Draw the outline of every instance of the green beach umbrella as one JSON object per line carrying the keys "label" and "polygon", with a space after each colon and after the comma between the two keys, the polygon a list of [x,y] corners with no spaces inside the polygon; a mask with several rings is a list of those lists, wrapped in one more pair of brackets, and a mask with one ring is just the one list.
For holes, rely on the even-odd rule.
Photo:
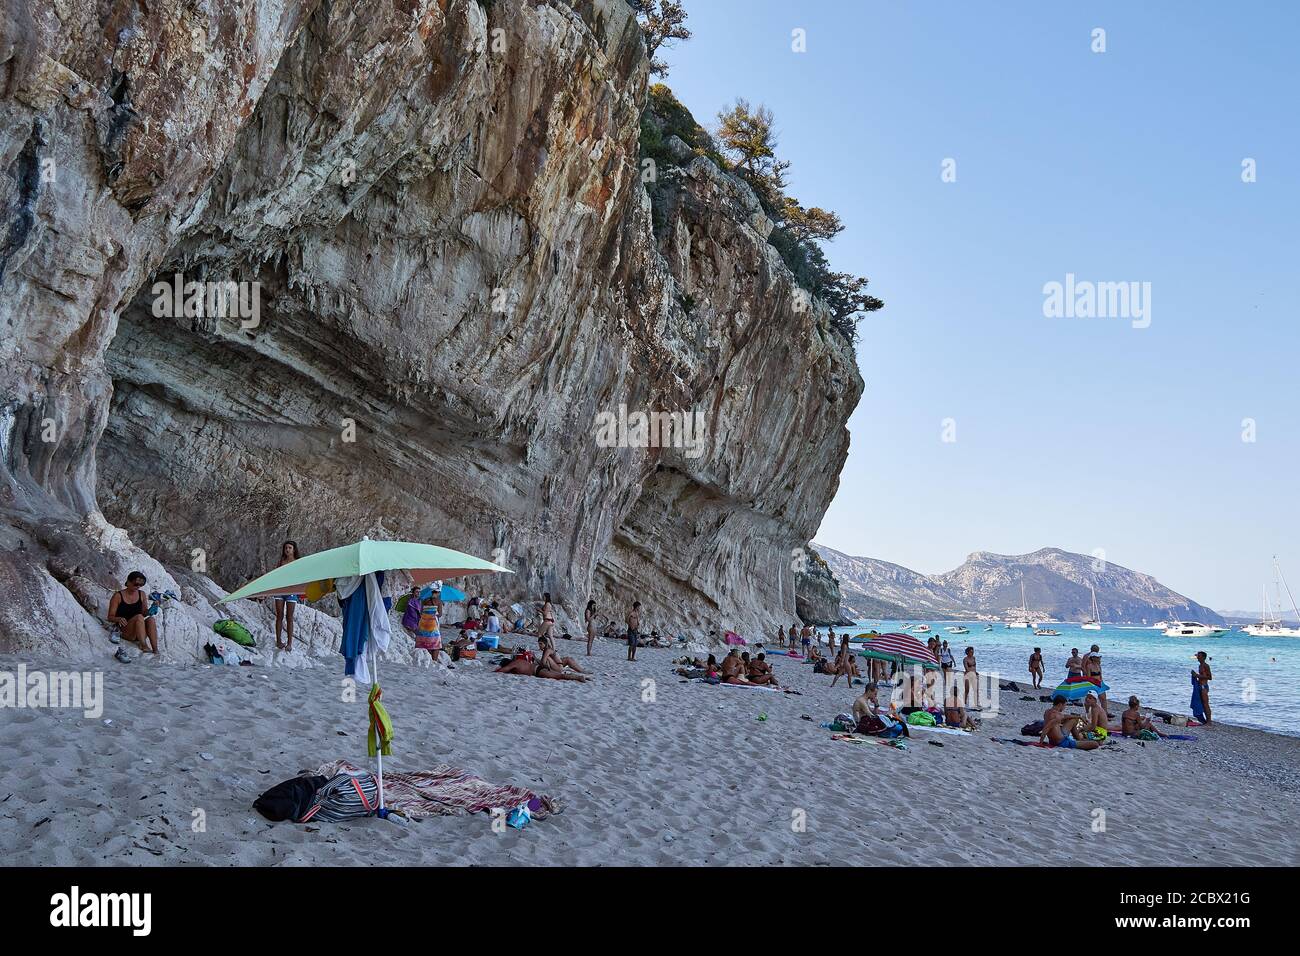
{"label": "green beach umbrella", "polygon": [[514,573],[508,569],[482,559],[444,547],[401,541],[375,541],[367,538],[353,544],[307,555],[255,579],[219,601],[223,603],[240,599],[299,593],[305,585],[328,579],[363,575],[379,571],[408,570],[417,586],[447,578],[489,573]]}

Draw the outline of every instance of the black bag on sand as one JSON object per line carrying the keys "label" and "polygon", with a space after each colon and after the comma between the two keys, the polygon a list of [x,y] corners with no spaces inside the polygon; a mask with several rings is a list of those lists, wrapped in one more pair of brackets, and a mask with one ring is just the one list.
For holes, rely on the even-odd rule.
{"label": "black bag on sand", "polygon": [[1044,727],[1044,721],[1035,721],[1023,726],[1021,730],[1021,735],[1031,737],[1036,737],[1040,736]]}
{"label": "black bag on sand", "polygon": [[270,821],[299,820],[314,804],[317,793],[327,780],[326,776],[300,776],[282,782],[272,787],[256,799],[253,805],[256,810]]}

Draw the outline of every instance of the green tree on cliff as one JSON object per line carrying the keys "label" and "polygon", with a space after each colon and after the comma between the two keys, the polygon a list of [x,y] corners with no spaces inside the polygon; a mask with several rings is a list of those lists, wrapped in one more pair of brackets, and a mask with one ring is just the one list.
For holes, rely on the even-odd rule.
{"label": "green tree on cliff", "polygon": [[669,49],[676,41],[690,39],[691,31],[684,26],[687,15],[679,0],[630,0],[640,22],[650,62],[650,70],[653,75],[665,75],[668,70],[667,65],[655,57],[660,48]]}

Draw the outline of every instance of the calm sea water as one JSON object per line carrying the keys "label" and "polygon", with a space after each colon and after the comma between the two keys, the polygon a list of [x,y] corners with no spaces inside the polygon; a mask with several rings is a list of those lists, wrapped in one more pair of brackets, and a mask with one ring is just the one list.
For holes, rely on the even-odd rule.
{"label": "calm sea water", "polygon": [[[996,623],[993,631],[983,631],[986,622],[914,621],[910,624],[929,623],[933,632],[948,640],[959,663],[967,646],[974,646],[980,671],[997,671],[1002,679],[1028,681],[1027,659],[1035,646],[1042,648],[1045,664],[1044,687],[1053,687],[1065,677],[1065,662],[1074,646],[1085,652],[1094,642],[1100,646],[1105,678],[1111,689],[1107,697],[1112,705],[1124,703],[1130,694],[1136,694],[1145,705],[1190,714],[1191,687],[1189,673],[1196,665],[1194,653],[1204,649],[1210,656],[1214,677],[1210,692],[1215,721],[1300,736],[1300,639],[1251,637],[1235,630],[1222,637],[1203,640],[1165,637],[1160,630],[1106,626],[1100,631],[1082,629],[1076,624],[1050,624],[1060,637],[1035,637],[1030,630],[1013,630]],[[860,621],[861,630],[901,631],[901,621]],[[959,624],[969,627],[970,635],[948,635],[942,628]],[[851,636],[860,631],[836,628],[837,636],[848,630]],[[931,635],[912,633],[924,642]]]}

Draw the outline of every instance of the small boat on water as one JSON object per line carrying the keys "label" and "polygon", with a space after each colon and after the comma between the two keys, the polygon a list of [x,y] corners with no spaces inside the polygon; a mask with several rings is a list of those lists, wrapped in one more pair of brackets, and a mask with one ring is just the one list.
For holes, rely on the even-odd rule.
{"label": "small boat on water", "polygon": [[1046,636],[1060,636],[1060,632],[1049,628],[1034,628],[1034,635],[1039,637]]}
{"label": "small boat on water", "polygon": [[931,627],[926,624],[919,624],[910,629],[916,633],[926,633],[931,631]]}
{"label": "small boat on water", "polygon": [[969,629],[963,626],[950,626],[943,629],[947,632],[956,635],[962,635],[970,633]]}
{"label": "small boat on water", "polygon": [[994,630],[994,626],[990,623],[985,625],[984,630],[986,632]]}
{"label": "small boat on water", "polygon": [[1176,637],[1207,638],[1221,637],[1229,632],[1230,628],[1218,628],[1202,624],[1198,622],[1171,622],[1166,625],[1163,632],[1165,636]]}

